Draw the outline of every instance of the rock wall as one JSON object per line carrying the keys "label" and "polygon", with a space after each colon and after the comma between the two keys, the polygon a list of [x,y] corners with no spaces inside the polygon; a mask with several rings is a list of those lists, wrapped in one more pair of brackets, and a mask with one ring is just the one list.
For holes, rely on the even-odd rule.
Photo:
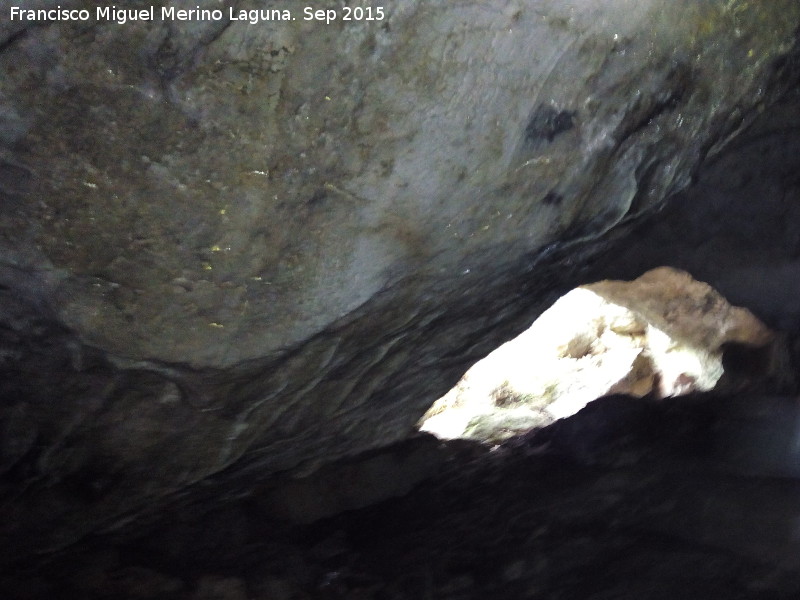
{"label": "rock wall", "polygon": [[[797,2],[610,0],[585,3],[503,1],[487,5],[396,0],[381,21],[356,23],[295,21],[83,22],[0,22],[0,369],[0,492],[6,517],[0,526],[2,561],[63,546],[93,531],[118,527],[163,501],[244,494],[259,480],[287,468],[305,472],[334,458],[404,437],[431,402],[457,380],[469,364],[530,322],[559,292],[584,282],[601,236],[654,210],[686,183],[702,158],[717,150],[779,92],[800,16]],[[65,9],[86,4],[64,0]]]}

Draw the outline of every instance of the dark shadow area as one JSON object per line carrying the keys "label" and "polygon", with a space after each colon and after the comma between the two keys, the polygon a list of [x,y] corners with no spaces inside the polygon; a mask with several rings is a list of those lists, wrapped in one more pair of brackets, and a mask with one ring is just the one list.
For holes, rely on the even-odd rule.
{"label": "dark shadow area", "polygon": [[594,269],[598,279],[630,279],[655,266],[666,265],[686,270],[699,280],[709,283],[732,304],[746,307],[769,326],[791,334],[800,332],[800,232],[800,85],[780,103],[762,114],[754,124],[721,153],[708,158],[691,186],[671,199],[663,210],[626,231],[621,229],[609,237],[622,241]]}
{"label": "dark shadow area", "polygon": [[[435,449],[442,461],[436,475],[407,496],[306,525],[274,520],[265,509],[263,492],[209,513],[164,515],[159,526],[124,542],[111,537],[97,538],[28,570],[21,566],[3,579],[6,593],[15,598],[267,598],[271,599],[568,598],[717,598],[736,599],[791,598],[800,593],[800,491],[795,464],[800,456],[795,440],[800,430],[800,407],[793,398],[778,397],[693,395],[667,401],[611,396],[596,401],[571,418],[511,440],[491,452],[471,442],[440,444]],[[431,447],[429,438],[419,438],[417,444]],[[409,444],[397,453],[414,451]]]}
{"label": "dark shadow area", "polygon": [[[797,367],[800,362],[800,90],[796,89],[719,153],[708,155],[693,184],[645,219],[625,222],[600,239],[580,239],[538,250],[525,271],[499,273],[496,280],[510,291],[488,305],[476,286],[441,290],[447,301],[464,309],[399,316],[384,345],[360,345],[377,327],[366,317],[328,352],[328,330],[296,356],[254,366],[230,381],[200,372],[194,380],[175,369],[117,368],[100,355],[84,353],[70,332],[33,321],[37,314],[5,290],[15,323],[24,321],[32,342],[9,329],[0,330],[9,382],[0,383],[0,396],[7,404],[0,457],[11,467],[2,473],[7,524],[15,542],[1,549],[0,597],[12,599],[347,600],[575,600],[717,598],[727,600],[774,600],[800,598],[800,408]],[[407,384],[454,382],[465,360],[485,354],[482,337],[503,336],[520,318],[578,284],[607,279],[631,280],[661,264],[684,269],[780,332],[782,351],[773,354],[731,345],[724,352],[727,379],[710,393],[663,399],[610,395],[595,401],[573,416],[490,447],[461,439],[445,443],[424,435],[347,459],[301,462],[293,447],[308,447],[311,458],[332,447],[345,456],[372,443],[369,436],[394,418],[400,424],[426,402]],[[286,437],[277,437],[242,458],[229,473],[192,467],[223,463],[218,450],[231,438],[206,440],[203,431],[224,431],[225,419],[244,418],[269,387],[286,392],[286,420],[263,430],[286,426]],[[525,129],[525,144],[539,149],[576,127],[574,113],[545,107],[533,112]],[[319,402],[292,415],[293,401],[310,394],[306,372],[322,373],[337,385],[317,391]],[[362,402],[330,434],[326,428],[330,391],[344,407],[352,396]],[[27,186],[25,171],[0,170],[0,191],[13,198]],[[419,348],[452,340],[461,339],[450,355]],[[208,396],[186,394],[185,380],[203,382]],[[123,465],[106,464],[126,443],[132,452]],[[562,192],[552,191],[541,202],[551,207],[562,205]],[[110,489],[114,494],[100,517],[95,509]],[[668,96],[651,106],[654,115],[674,102]],[[414,367],[406,371],[380,370],[384,362]],[[122,431],[100,448],[103,431]],[[87,406],[60,402],[66,391]],[[415,318],[426,320],[426,328],[409,328]],[[83,431],[76,413],[91,416]],[[36,408],[31,417],[21,408],[25,401]],[[303,469],[269,475],[299,463]],[[36,429],[38,420],[60,427]],[[405,435],[400,425],[384,428]],[[210,402],[190,404],[189,396]]]}

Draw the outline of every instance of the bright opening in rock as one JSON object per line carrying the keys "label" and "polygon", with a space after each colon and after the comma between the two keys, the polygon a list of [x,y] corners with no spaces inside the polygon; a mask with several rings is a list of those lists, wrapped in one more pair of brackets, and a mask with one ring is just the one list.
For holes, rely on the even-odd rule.
{"label": "bright opening in rock", "polygon": [[605,281],[577,288],[565,295],[535,321],[529,329],[473,366],[450,392],[436,402],[420,421],[419,428],[444,439],[467,438],[493,443],[574,414],[596,398],[613,393],[662,398],[713,389],[723,374],[722,357],[724,344],[764,347],[774,339],[773,333],[745,309],[732,306],[709,285],[696,281],[683,271],[664,267],[652,270],[633,282]]}

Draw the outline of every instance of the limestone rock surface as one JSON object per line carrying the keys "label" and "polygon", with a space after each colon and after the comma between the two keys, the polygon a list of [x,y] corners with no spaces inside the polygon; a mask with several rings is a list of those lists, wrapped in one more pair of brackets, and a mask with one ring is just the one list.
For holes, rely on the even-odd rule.
{"label": "limestone rock surface", "polygon": [[[431,0],[396,0],[379,22],[286,21],[102,22],[0,22],[0,497],[5,515],[0,528],[0,563],[65,546],[94,531],[117,529],[163,502],[222,501],[280,470],[313,471],[320,463],[406,437],[418,417],[472,362],[519,331],[561,291],[584,281],[599,236],[654,210],[780,91],[800,16],[797,1],[550,2],[443,3]],[[217,8],[215,0],[197,0],[197,8]],[[62,0],[62,8],[84,7],[85,2]]]}

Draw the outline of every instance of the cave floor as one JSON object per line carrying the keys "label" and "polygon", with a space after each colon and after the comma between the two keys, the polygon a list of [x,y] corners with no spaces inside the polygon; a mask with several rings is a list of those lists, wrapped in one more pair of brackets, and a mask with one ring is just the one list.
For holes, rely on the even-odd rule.
{"label": "cave floor", "polygon": [[490,449],[462,441],[443,446],[449,454],[439,475],[402,497],[304,526],[281,523],[267,517],[257,497],[250,497],[196,517],[171,517],[135,540],[95,539],[4,578],[5,598],[142,598],[242,600],[359,599],[367,600],[507,598],[554,599],[659,599],[690,598],[761,599],[800,598],[800,481],[775,472],[779,460],[732,453],[729,441],[750,416],[730,417],[720,399],[692,398],[668,404],[613,397],[596,402],[573,417]]}

